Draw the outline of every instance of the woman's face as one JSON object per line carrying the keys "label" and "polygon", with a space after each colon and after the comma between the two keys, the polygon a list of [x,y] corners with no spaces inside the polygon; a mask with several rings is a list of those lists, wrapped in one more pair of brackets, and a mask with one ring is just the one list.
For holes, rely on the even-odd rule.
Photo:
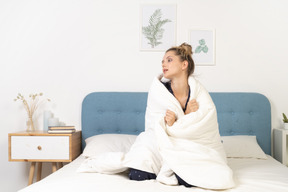
{"label": "woman's face", "polygon": [[163,76],[168,79],[172,79],[178,76],[183,74],[183,61],[180,60],[179,56],[175,55],[175,52],[173,51],[168,51],[164,56],[162,62],[162,66]]}

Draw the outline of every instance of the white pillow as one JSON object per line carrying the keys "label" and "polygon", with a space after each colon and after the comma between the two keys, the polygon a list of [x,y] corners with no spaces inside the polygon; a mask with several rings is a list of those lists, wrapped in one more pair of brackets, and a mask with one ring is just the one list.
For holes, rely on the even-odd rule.
{"label": "white pillow", "polygon": [[136,135],[120,134],[100,134],[102,135],[97,135],[90,137],[85,140],[86,144],[86,146],[83,151],[82,155],[86,157],[90,157],[101,154],[105,152],[122,152],[127,153],[130,149],[131,146],[134,142],[137,136]]}
{"label": "white pillow", "polygon": [[266,155],[258,144],[256,138],[256,136],[238,135],[236,136],[222,136],[221,139],[223,143],[224,149],[226,153],[227,157],[246,158],[250,158],[267,159]]}

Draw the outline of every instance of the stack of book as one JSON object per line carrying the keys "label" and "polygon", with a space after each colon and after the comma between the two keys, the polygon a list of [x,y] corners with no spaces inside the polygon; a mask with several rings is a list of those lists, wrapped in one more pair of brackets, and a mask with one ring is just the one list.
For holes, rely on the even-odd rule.
{"label": "stack of book", "polygon": [[76,131],[75,126],[49,126],[48,129],[48,133],[53,133],[53,134],[57,133],[55,134],[59,133],[57,134],[70,133],[74,133]]}

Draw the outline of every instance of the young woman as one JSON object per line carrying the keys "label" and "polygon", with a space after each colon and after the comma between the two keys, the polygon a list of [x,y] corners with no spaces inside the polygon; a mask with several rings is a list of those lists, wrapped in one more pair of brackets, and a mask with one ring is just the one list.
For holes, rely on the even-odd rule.
{"label": "young woman", "polygon": [[[197,111],[199,107],[196,99],[190,99],[190,87],[188,83],[188,78],[193,74],[195,67],[194,62],[192,58],[192,47],[188,44],[184,43],[179,46],[173,47],[166,51],[162,61],[162,67],[163,75],[160,77],[164,77],[167,81],[162,83],[168,90],[178,101],[182,108],[184,113],[187,114]],[[139,180],[156,179],[156,174],[143,171],[135,169],[130,169],[130,173],[129,176],[131,180]],[[165,122],[168,126],[172,126],[177,119],[175,113],[171,110],[167,110],[164,118]],[[189,185],[176,174],[176,176],[179,185],[185,185],[186,187],[190,187],[193,185]]]}
{"label": "young woman", "polygon": [[192,57],[192,47],[184,42],[179,46],[173,47],[167,50],[162,60],[162,64],[163,74],[154,80],[149,91],[146,110],[145,121],[145,131],[139,135],[128,153],[125,157],[125,166],[130,168],[129,179],[138,180],[155,179],[160,182],[169,185],[184,185],[187,187],[195,186],[212,189],[226,189],[234,186],[233,175],[232,170],[228,167],[226,157],[221,140],[218,127],[216,108],[209,94],[199,81],[192,76],[195,66]]}

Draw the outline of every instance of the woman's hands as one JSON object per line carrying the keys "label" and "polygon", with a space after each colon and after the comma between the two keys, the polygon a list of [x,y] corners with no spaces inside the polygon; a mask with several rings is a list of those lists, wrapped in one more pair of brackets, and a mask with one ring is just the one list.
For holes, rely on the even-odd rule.
{"label": "woman's hands", "polygon": [[168,111],[167,109],[166,114],[164,118],[165,122],[168,126],[172,126],[176,120],[176,116],[174,112],[169,110]]}
{"label": "woman's hands", "polygon": [[199,105],[197,101],[195,100],[197,99],[193,99],[189,101],[187,105],[187,107],[185,113],[186,114],[188,114],[192,112],[196,112],[199,108]]}
{"label": "woman's hands", "polygon": [[[170,110],[167,110],[164,118],[165,122],[168,126],[172,126],[175,122],[176,120],[176,116],[174,112]],[[185,110],[185,115],[191,113],[191,112],[195,112],[199,109],[199,105],[197,101],[195,100],[197,99],[193,99],[189,101],[187,105],[186,112]]]}

